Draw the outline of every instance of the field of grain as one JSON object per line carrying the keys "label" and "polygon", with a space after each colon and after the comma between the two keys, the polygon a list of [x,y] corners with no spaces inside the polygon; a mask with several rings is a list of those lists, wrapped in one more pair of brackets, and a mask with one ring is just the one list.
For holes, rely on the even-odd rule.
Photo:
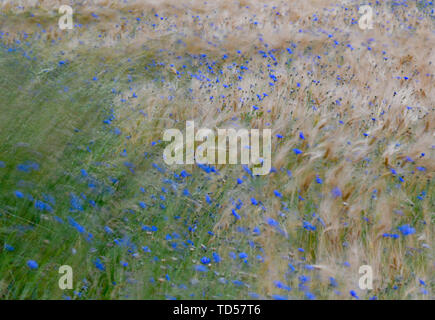
{"label": "field of grain", "polygon": [[[433,1],[270,1],[194,0],[16,1],[0,0],[0,299],[434,299],[435,279],[435,111],[435,18]],[[162,155],[167,142],[162,141],[164,129],[177,128],[183,131],[189,119],[199,128],[272,129],[272,168],[269,174],[255,177],[248,165],[165,165]],[[58,25],[60,5],[70,5],[73,9],[73,30],[61,30]],[[358,7],[368,3],[373,9],[373,29],[360,29]],[[70,265],[73,271],[73,289],[61,290],[58,285],[61,265]],[[373,289],[361,289],[359,267],[369,265],[373,272]]]}

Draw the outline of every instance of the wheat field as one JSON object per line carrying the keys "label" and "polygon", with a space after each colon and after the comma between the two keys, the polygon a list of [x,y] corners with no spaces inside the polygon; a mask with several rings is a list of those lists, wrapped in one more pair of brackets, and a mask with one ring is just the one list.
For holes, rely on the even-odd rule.
{"label": "wheat field", "polygon": [[[435,286],[435,212],[434,205],[435,93],[435,18],[433,1],[276,1],[121,1],[12,1],[0,0],[0,265],[0,299],[433,299]],[[255,177],[248,165],[165,165],[162,156],[166,143],[162,140],[164,129],[177,128],[184,132],[185,122],[193,119],[197,128],[272,129],[272,168],[269,174]],[[73,30],[61,30],[58,25],[60,5],[70,5],[73,9]],[[373,8],[373,29],[360,29],[358,8],[365,3]],[[73,289],[59,289],[59,266],[70,265],[74,274]],[[373,289],[359,287],[360,267],[369,265],[373,273]]]}

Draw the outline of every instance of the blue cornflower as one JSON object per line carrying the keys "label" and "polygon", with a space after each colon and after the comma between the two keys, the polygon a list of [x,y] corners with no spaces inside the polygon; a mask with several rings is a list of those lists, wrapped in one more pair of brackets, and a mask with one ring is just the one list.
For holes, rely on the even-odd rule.
{"label": "blue cornflower", "polygon": [[283,290],[291,291],[291,287],[288,286],[284,284],[280,281],[274,281],[275,286],[280,289],[285,289]]}
{"label": "blue cornflower", "polygon": [[332,194],[334,198],[341,197],[342,195],[342,193],[339,187],[334,187],[332,190]]}
{"label": "blue cornflower", "polygon": [[316,230],[316,226],[315,226],[312,224],[306,221],[303,221],[303,228],[309,231],[314,231]]}
{"label": "blue cornflower", "polygon": [[194,266],[194,268],[196,271],[203,272],[207,272],[208,270],[208,268],[206,266],[202,265],[198,265]]}
{"label": "blue cornflower", "polygon": [[105,271],[105,267],[102,263],[100,259],[96,259],[94,262],[95,265],[97,269],[102,270],[100,271]]}
{"label": "blue cornflower", "polygon": [[128,262],[122,261],[120,261],[120,263],[123,267],[127,267],[128,266]]}
{"label": "blue cornflower", "polygon": [[10,252],[15,250],[16,249],[12,246],[8,244],[6,244],[5,243],[4,248],[6,251],[10,251]]}
{"label": "blue cornflower", "polygon": [[354,290],[350,290],[350,292],[349,292],[351,296],[357,299],[359,299],[358,295],[357,294]]}
{"label": "blue cornflower", "polygon": [[71,193],[70,196],[70,207],[71,205],[70,211],[73,212],[78,211],[82,211],[84,210],[82,204],[82,200],[77,196],[73,193]]}
{"label": "blue cornflower", "polygon": [[311,280],[310,277],[304,275],[300,275],[299,278],[300,283],[305,283],[310,281]]}
{"label": "blue cornflower", "polygon": [[240,252],[242,253],[239,253],[239,258],[242,259],[248,258],[248,254],[244,252]]}
{"label": "blue cornflower", "polygon": [[242,281],[238,280],[232,280],[232,283],[238,286],[240,286],[244,284]]}
{"label": "blue cornflower", "polygon": [[416,230],[408,224],[402,226],[399,226],[397,229],[405,236],[413,234],[417,231]]}
{"label": "blue cornflower", "polygon": [[232,213],[234,217],[238,220],[241,218],[239,214],[234,210],[236,209],[232,209]]}
{"label": "blue cornflower", "polygon": [[36,200],[34,205],[37,210],[44,211],[44,210],[50,212],[52,211],[52,207],[51,206],[47,204],[42,201],[38,200]]}
{"label": "blue cornflower", "polygon": [[315,300],[316,298],[314,294],[310,292],[307,291],[305,294],[306,298],[310,300]]}
{"label": "blue cornflower", "polygon": [[287,300],[287,297],[281,295],[277,295],[276,294],[272,295],[272,298],[276,300]]}
{"label": "blue cornflower", "polygon": [[18,190],[17,189],[14,193],[17,198],[23,198],[24,196],[22,192]]}
{"label": "blue cornflower", "polygon": [[105,225],[104,230],[105,232],[109,234],[112,234],[113,232],[113,231],[110,227],[106,226]]}
{"label": "blue cornflower", "polygon": [[206,195],[205,198],[207,203],[210,204],[212,203],[212,201],[209,195]]}
{"label": "blue cornflower", "polygon": [[218,253],[214,252],[213,253],[213,258],[216,263],[219,263],[221,260],[221,258]]}
{"label": "blue cornflower", "polygon": [[274,193],[276,197],[281,198],[282,198],[282,194],[277,190],[274,190]]}
{"label": "blue cornflower", "polygon": [[27,266],[31,269],[37,269],[38,267],[38,263],[36,261],[32,260],[28,260],[27,262]]}
{"label": "blue cornflower", "polygon": [[279,226],[279,223],[275,220],[272,218],[268,218],[267,221],[268,224],[272,226]]}
{"label": "blue cornflower", "polygon": [[338,286],[338,284],[336,280],[334,279],[336,278],[331,277],[329,278],[330,284],[331,286],[336,287]]}
{"label": "blue cornflower", "polygon": [[81,233],[84,233],[85,232],[85,228],[75,221],[72,217],[68,217],[68,219],[69,223]]}
{"label": "blue cornflower", "polygon": [[296,155],[301,154],[304,152],[299,149],[295,148],[294,147],[293,151]]}

